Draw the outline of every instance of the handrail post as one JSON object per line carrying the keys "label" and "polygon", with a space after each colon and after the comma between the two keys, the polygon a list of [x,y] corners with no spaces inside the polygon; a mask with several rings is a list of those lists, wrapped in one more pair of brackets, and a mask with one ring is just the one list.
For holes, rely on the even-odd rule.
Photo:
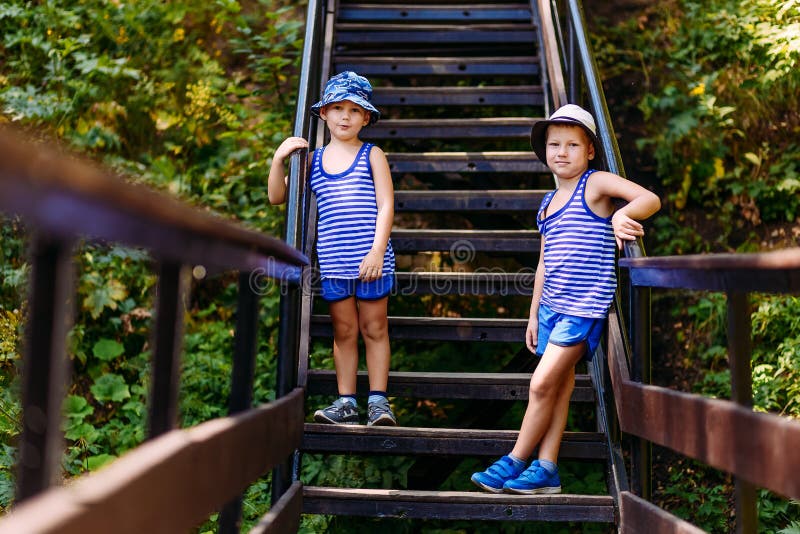
{"label": "handrail post", "polygon": [[[751,359],[752,354],[751,337],[752,328],[750,311],[749,296],[746,292],[730,291],[727,294],[727,323],[729,362],[731,378],[731,387],[732,401],[744,407],[752,408],[752,382]],[[741,534],[748,534],[758,532],[758,521],[756,489],[752,484],[740,478],[734,477],[734,486],[736,521],[736,533]]]}
{"label": "handrail post", "polygon": [[[632,348],[631,377],[635,381],[646,384],[651,383],[651,291],[650,287],[635,286],[631,284],[629,292],[630,304],[630,336]],[[631,438],[632,470],[631,484],[633,491],[645,500],[651,500],[652,490],[652,446],[648,441],[640,438]]]}
{"label": "handrail post", "polygon": [[[229,414],[232,415],[249,409],[252,404],[255,367],[256,363],[259,313],[259,295],[254,284],[250,273],[240,272],[238,286],[238,295],[231,389],[229,400]],[[242,501],[241,495],[227,503],[219,513],[219,534],[238,534],[241,519]]]}
{"label": "handrail post", "polygon": [[45,490],[59,477],[62,453],[61,408],[65,387],[67,366],[66,349],[66,334],[73,316],[74,272],[71,242],[55,241],[41,235],[35,235],[31,249],[31,269],[29,303],[29,322],[26,328],[26,343],[23,376],[23,428],[19,448],[16,499],[19,503]]}
{"label": "handrail post", "polygon": [[156,298],[157,302],[155,325],[153,331],[152,372],[152,377],[148,415],[148,440],[176,428],[178,412],[178,397],[180,366],[180,358],[183,334],[184,310],[184,299],[188,290],[189,274],[187,268],[179,262],[171,261],[162,261],[160,265]]}

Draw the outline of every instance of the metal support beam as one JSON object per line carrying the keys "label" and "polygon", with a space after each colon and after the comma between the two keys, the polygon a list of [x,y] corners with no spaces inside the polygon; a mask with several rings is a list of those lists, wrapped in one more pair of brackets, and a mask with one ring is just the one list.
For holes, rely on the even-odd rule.
{"label": "metal support beam", "polygon": [[[646,287],[630,287],[630,336],[632,347],[631,376],[633,380],[646,384],[651,383],[651,289]],[[632,470],[631,485],[634,493],[646,500],[651,500],[652,492],[652,446],[648,441],[638,438],[631,438]]]}

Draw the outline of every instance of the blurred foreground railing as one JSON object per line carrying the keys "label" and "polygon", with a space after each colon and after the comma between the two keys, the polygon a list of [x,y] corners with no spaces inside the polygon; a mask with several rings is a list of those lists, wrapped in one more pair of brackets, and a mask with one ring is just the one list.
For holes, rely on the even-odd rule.
{"label": "blurred foreground railing", "polygon": [[[29,232],[31,269],[23,369],[23,429],[18,449],[16,507],[0,521],[0,533],[185,533],[220,509],[220,532],[237,532],[240,513],[239,495],[254,481],[290,456],[302,438],[303,397],[301,388],[289,392],[276,402],[252,409],[252,394],[258,319],[258,293],[251,283],[252,274],[277,278],[289,287],[299,284],[301,266],[308,264],[305,256],[278,240],[206,213],[171,198],[125,182],[94,165],[40,143],[27,142],[12,130],[0,130],[0,211],[21,218]],[[148,418],[148,441],[105,468],[63,487],[56,487],[63,451],[61,408],[67,377],[66,336],[70,326],[75,299],[73,251],[77,241],[87,239],[145,248],[157,264],[158,280],[155,316],[151,337],[152,358]],[[239,271],[239,290],[231,383],[230,417],[210,421],[187,430],[176,430],[184,309],[190,270],[200,264],[210,272]],[[285,531],[299,520],[299,487],[287,492],[256,532]]]}
{"label": "blurred foreground railing", "polygon": [[[648,384],[631,378],[629,370],[642,355],[628,349],[624,342],[623,329],[616,313],[610,315],[608,358],[620,428],[624,432],[670,449],[735,476],[736,532],[757,533],[756,487],[762,487],[792,499],[800,499],[800,422],[775,415],[752,411],[751,337],[750,292],[800,293],[800,248],[781,251],[755,254],[721,254],[620,259],[620,267],[629,271],[631,294],[657,288],[666,288],[725,292],[728,300],[727,312],[728,354],[731,373],[732,400],[713,399]],[[669,515],[640,496],[624,491],[621,502],[621,532],[700,532],[696,528]],[[649,311],[649,298],[631,300],[640,303],[631,310],[632,319]]]}

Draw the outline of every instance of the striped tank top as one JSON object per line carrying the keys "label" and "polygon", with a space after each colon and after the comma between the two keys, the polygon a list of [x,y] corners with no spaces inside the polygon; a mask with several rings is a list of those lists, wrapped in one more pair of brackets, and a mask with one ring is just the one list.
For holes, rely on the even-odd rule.
{"label": "striped tank top", "polygon": [[538,228],[545,240],[544,251],[545,275],[541,302],[556,312],[575,316],[591,318],[605,318],[614,295],[616,286],[615,260],[616,256],[616,244],[610,217],[604,218],[598,216],[587,206],[584,193],[587,180],[594,170],[590,169],[582,175],[571,197],[564,207],[544,218],[544,213],[556,191],[550,191],[543,199],[537,215]]}
{"label": "striped tank top", "polygon": [[[313,153],[310,186],[316,197],[318,216],[317,254],[322,278],[357,278],[360,264],[373,245],[378,211],[374,184],[369,156],[373,144],[364,143],[350,167],[339,174],[326,173],[322,165],[323,146]],[[395,269],[395,258],[390,240],[384,256],[383,274],[393,274]]]}

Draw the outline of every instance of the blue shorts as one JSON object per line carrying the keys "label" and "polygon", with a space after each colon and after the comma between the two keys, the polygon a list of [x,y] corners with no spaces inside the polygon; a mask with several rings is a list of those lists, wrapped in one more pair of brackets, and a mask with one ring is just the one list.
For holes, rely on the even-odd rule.
{"label": "blue shorts", "polygon": [[583,358],[590,362],[599,343],[603,330],[605,319],[579,317],[555,312],[545,305],[540,304],[538,315],[539,321],[536,354],[542,356],[548,343],[564,347],[573,346],[585,342],[588,349]]}
{"label": "blue shorts", "polygon": [[376,280],[369,282],[365,282],[357,278],[352,279],[332,278],[324,278],[321,282],[321,295],[323,299],[329,302],[336,302],[354,296],[360,300],[379,300],[389,295],[394,285],[394,274],[387,274]]}

